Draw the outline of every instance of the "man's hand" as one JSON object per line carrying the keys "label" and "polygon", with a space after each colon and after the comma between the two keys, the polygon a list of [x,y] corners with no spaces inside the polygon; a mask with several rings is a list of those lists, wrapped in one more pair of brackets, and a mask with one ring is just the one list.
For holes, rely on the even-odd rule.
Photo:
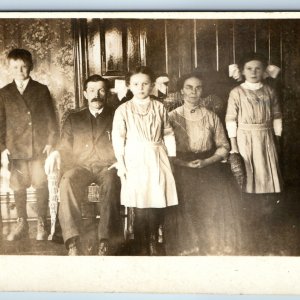
{"label": "man's hand", "polygon": [[8,149],[4,149],[6,150],[2,151],[1,156],[1,165],[6,168],[8,168],[9,162],[9,157],[10,153]]}
{"label": "man's hand", "polygon": [[46,153],[47,157],[49,156],[53,149],[54,148],[50,145],[46,145],[44,148],[42,153],[44,153],[42,154]]}
{"label": "man's hand", "polygon": [[114,168],[118,169],[117,170],[117,175],[122,179],[126,179],[127,171],[125,165],[121,163],[117,162],[115,163],[108,168],[108,170],[110,170]]}
{"label": "man's hand", "polygon": [[47,158],[45,162],[45,167],[44,165],[46,175],[50,175],[50,174],[55,172],[56,170],[60,170],[61,164],[61,159],[60,155],[58,151],[53,151]]}

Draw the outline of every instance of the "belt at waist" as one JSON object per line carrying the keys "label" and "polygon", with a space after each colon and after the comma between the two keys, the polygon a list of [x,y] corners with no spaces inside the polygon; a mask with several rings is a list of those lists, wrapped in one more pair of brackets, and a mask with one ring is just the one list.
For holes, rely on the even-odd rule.
{"label": "belt at waist", "polygon": [[238,123],[238,129],[243,130],[264,130],[271,129],[273,128],[273,124],[272,126],[271,122],[267,122],[267,123],[256,124],[252,124]]}
{"label": "belt at waist", "polygon": [[163,145],[163,142],[161,141],[156,142],[152,141],[150,141],[144,140],[146,141],[140,140],[127,140],[126,142],[126,146],[129,147],[147,146],[152,147],[158,147]]}

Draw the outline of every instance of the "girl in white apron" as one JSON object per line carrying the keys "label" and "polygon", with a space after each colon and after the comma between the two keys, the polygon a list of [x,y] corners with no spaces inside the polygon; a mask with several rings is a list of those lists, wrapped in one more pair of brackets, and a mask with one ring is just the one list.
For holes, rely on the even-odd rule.
{"label": "girl in white apron", "polygon": [[122,183],[121,198],[121,204],[131,208],[135,208],[134,236],[138,246],[148,245],[146,254],[154,255],[157,254],[156,244],[158,229],[161,219],[161,213],[165,207],[178,204],[176,188],[169,158],[176,155],[176,147],[173,129],[169,123],[167,113],[162,103],[158,101],[150,99],[150,95],[153,85],[153,72],[147,67],[140,67],[128,75],[127,83],[133,95],[133,99],[123,104],[116,110],[114,118],[112,135],[113,145],[117,161],[118,174],[121,178]]}
{"label": "girl in white apron", "polygon": [[[278,151],[279,141],[282,130],[282,115],[280,109],[278,98],[274,89],[263,82],[264,75],[267,65],[266,59],[260,53],[250,53],[241,61],[240,68],[245,79],[243,83],[233,89],[230,93],[228,103],[226,118],[226,126],[231,144],[231,153],[239,153],[243,159],[246,172],[246,182],[244,190],[243,202],[245,214],[245,222],[252,237],[249,247],[255,246],[257,250],[260,241],[270,239],[271,235],[269,234],[271,223],[267,223],[274,215],[274,211],[279,205],[280,200],[279,194],[282,190],[282,182],[279,165],[278,156]],[[265,242],[262,250],[263,254],[271,248]]]}

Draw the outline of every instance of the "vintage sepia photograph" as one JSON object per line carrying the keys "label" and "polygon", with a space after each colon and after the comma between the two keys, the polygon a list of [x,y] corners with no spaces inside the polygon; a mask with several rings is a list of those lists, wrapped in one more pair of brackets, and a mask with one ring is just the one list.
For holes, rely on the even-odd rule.
{"label": "vintage sepia photograph", "polygon": [[0,191],[0,258],[3,264],[13,258],[19,262],[31,258],[26,267],[34,266],[36,261],[68,262],[68,255],[73,262],[96,262],[96,256],[108,269],[113,261],[150,263],[149,258],[181,265],[185,262],[182,257],[196,260],[214,257],[218,260],[248,257],[255,264],[254,258],[296,258],[300,256],[300,175],[299,171],[300,157],[300,92],[299,88],[300,72],[300,14],[244,13],[132,13],[118,13],[38,14],[13,16],[2,13],[0,17],[0,144],[1,158]]}

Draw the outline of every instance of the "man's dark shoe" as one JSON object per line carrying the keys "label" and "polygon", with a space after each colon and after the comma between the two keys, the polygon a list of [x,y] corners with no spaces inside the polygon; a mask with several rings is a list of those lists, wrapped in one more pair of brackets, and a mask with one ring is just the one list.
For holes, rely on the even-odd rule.
{"label": "man's dark shoe", "polygon": [[68,242],[68,256],[79,256],[80,254],[78,238],[71,238]]}
{"label": "man's dark shoe", "polygon": [[106,239],[102,239],[99,244],[98,253],[99,256],[106,256],[111,255],[111,251],[109,243],[110,242]]}
{"label": "man's dark shoe", "polygon": [[28,234],[29,230],[27,220],[23,218],[18,218],[16,226],[12,232],[7,236],[7,241],[14,241],[23,239],[28,237]]}

